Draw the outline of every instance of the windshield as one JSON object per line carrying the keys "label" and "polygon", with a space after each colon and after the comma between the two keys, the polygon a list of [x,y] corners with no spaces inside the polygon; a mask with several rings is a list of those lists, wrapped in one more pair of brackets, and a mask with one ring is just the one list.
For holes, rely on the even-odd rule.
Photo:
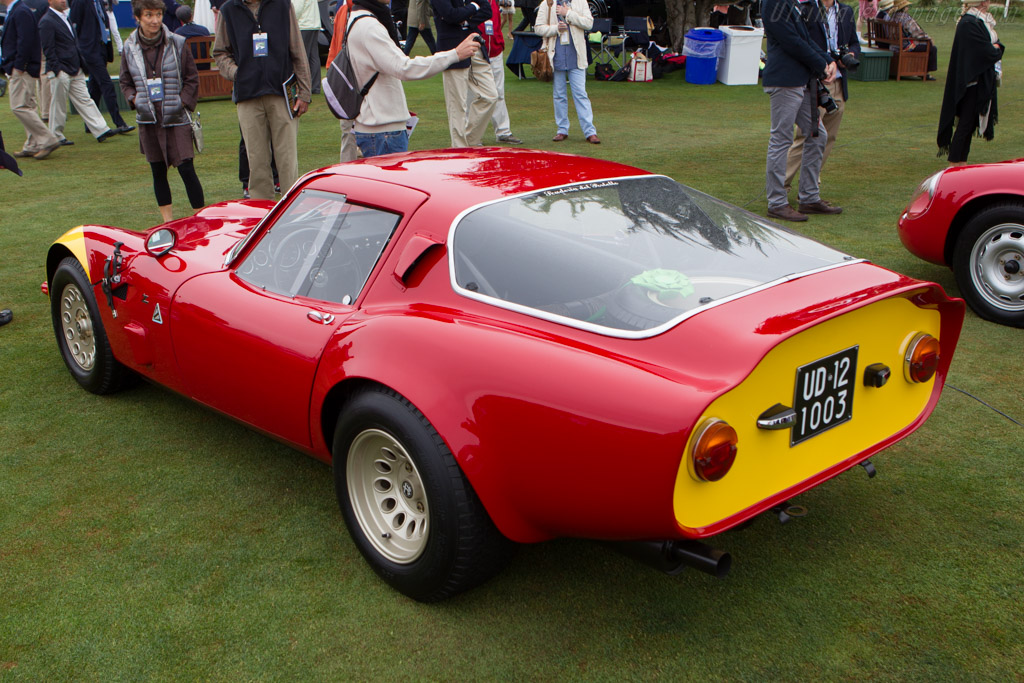
{"label": "windshield", "polygon": [[238,267],[237,275],[252,285],[290,297],[301,296],[342,304],[350,304],[361,290],[400,219],[399,215],[347,202],[345,195],[306,189],[285,210]]}
{"label": "windshield", "polygon": [[503,200],[468,212],[458,223],[452,235],[452,268],[456,288],[465,295],[560,322],[607,333],[636,332],[654,333],[705,307],[791,276],[845,262],[851,257],[659,175],[576,184]]}

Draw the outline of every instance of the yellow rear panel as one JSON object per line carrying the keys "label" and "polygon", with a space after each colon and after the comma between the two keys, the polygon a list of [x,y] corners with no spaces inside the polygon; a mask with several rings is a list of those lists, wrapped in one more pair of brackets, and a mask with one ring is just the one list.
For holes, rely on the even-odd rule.
{"label": "yellow rear panel", "polygon": [[[912,423],[926,407],[935,380],[915,385],[904,379],[903,360],[908,343],[917,332],[925,332],[939,338],[940,312],[921,308],[902,297],[883,300],[815,326],[774,347],[744,382],[712,403],[698,424],[711,416],[727,421],[738,433],[738,451],[732,470],[718,482],[699,482],[690,475],[685,456],[678,473],[674,493],[674,515],[681,526],[695,530],[711,526],[812,477],[891,436]],[[853,388],[853,418],[791,448],[789,429],[770,431],[756,427],[757,416],[777,403],[793,407],[797,367],[859,344]],[[872,363],[883,363],[892,370],[890,380],[880,389],[863,385],[864,369]]]}

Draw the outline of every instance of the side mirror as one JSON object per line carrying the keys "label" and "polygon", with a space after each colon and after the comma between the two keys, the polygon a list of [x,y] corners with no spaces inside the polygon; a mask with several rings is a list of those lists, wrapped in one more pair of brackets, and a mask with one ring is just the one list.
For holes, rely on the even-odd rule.
{"label": "side mirror", "polygon": [[158,258],[166,254],[176,245],[177,239],[177,235],[175,231],[166,228],[162,228],[151,233],[148,237],[145,244],[146,251],[153,257]]}

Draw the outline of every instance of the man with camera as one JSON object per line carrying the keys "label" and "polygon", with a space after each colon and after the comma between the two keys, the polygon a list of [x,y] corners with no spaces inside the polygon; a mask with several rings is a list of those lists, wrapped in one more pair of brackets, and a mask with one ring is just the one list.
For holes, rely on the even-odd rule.
{"label": "man with camera", "polygon": [[[822,167],[827,160],[836,139],[848,96],[848,71],[854,71],[859,65],[861,50],[856,34],[852,8],[835,0],[809,0],[799,6],[811,38],[819,47],[826,50],[837,67],[836,79],[826,86],[827,98],[821,93],[819,114],[827,132],[827,140],[822,159]],[[797,131],[788,155],[785,186],[788,191],[800,168],[805,141],[802,131]]]}
{"label": "man with camera", "polygon": [[[820,199],[818,184],[822,160],[827,139],[827,132],[818,117],[817,86],[834,82],[837,66],[826,52],[813,42],[795,0],[764,0],[761,14],[767,41],[766,65],[762,77],[763,88],[770,98],[771,126],[766,165],[766,190],[769,217],[791,221],[806,221],[808,213],[825,214],[838,214],[842,209]],[[806,134],[798,197],[799,211],[790,206],[784,185],[787,156],[793,141],[794,124]]]}

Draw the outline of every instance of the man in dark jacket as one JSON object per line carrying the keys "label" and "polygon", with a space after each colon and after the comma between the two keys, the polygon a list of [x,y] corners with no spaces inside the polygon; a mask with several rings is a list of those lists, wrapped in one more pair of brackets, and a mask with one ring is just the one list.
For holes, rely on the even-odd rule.
{"label": "man in dark jacket", "polygon": [[8,75],[10,87],[10,104],[12,112],[25,128],[26,140],[20,152],[16,152],[12,155],[17,158],[32,156],[37,159],[44,159],[61,146],[59,139],[48,129],[37,113],[36,94],[40,72],[41,50],[36,19],[31,9],[20,0],[0,0],[8,7],[0,43],[0,68]]}
{"label": "man in dark jacket", "polygon": [[130,132],[136,128],[127,124],[120,113],[115,90],[107,70],[107,64],[113,61],[113,48],[107,15],[100,0],[70,0],[69,20],[74,29],[79,47],[82,68],[89,75],[88,92],[98,107],[101,96],[117,132],[122,134]]}
{"label": "man in dark jacket", "polygon": [[[771,126],[766,165],[766,190],[769,217],[792,221],[805,221],[807,213],[840,214],[841,209],[821,200],[819,193],[819,174],[828,133],[817,117],[816,91],[817,79],[830,84],[835,78],[836,66],[826,53],[812,41],[795,0],[764,0],[761,14],[767,41],[766,65],[762,77],[763,86],[771,101]],[[808,136],[805,144],[799,191],[799,212],[790,207],[784,185],[787,156],[793,140],[793,125],[799,126]]]}
{"label": "man in dark jacket", "polygon": [[249,191],[254,199],[274,199],[274,185],[271,168],[272,160],[276,161],[281,188],[286,191],[298,179],[297,140],[298,118],[306,112],[311,99],[309,63],[292,4],[289,0],[226,0],[221,6],[216,28],[213,55],[221,74],[234,83],[232,97],[236,105],[250,170]]}
{"label": "man in dark jacket", "polygon": [[[801,4],[801,12],[808,27],[810,36],[814,43],[829,53],[837,68],[836,79],[826,86],[836,105],[831,113],[819,107],[819,116],[828,134],[822,160],[822,167],[827,160],[835,143],[848,96],[848,71],[841,56],[848,54],[859,61],[862,49],[857,38],[852,8],[835,0],[814,0],[809,0]],[[785,186],[789,190],[801,165],[806,135],[798,129],[788,155]]]}
{"label": "man in dark jacket", "polygon": [[194,37],[202,37],[209,36],[210,32],[205,26],[198,24],[193,21],[193,9],[187,5],[180,5],[175,12],[177,19],[181,22],[180,26],[172,32],[185,38]]}
{"label": "man in dark jacket", "polygon": [[100,143],[116,134],[107,125],[94,102],[89,96],[86,81],[86,76],[82,70],[78,46],[70,24],[63,13],[67,10],[67,0],[49,0],[49,8],[39,21],[40,39],[47,69],[45,88],[50,88],[51,100],[49,115],[49,129],[65,144],[72,144],[64,137],[64,129],[67,117],[67,107],[69,98],[74,104],[90,132]]}
{"label": "man in dark jacket", "polygon": [[[498,100],[498,94],[485,45],[470,58],[456,63],[443,72],[443,83],[452,147],[480,146],[487,126]],[[493,18],[489,0],[431,0],[437,32],[437,47],[439,51],[454,49],[477,30],[478,26],[487,21],[497,22]],[[500,30],[500,26],[494,26],[494,30]],[[470,101],[470,90],[474,95]]]}

